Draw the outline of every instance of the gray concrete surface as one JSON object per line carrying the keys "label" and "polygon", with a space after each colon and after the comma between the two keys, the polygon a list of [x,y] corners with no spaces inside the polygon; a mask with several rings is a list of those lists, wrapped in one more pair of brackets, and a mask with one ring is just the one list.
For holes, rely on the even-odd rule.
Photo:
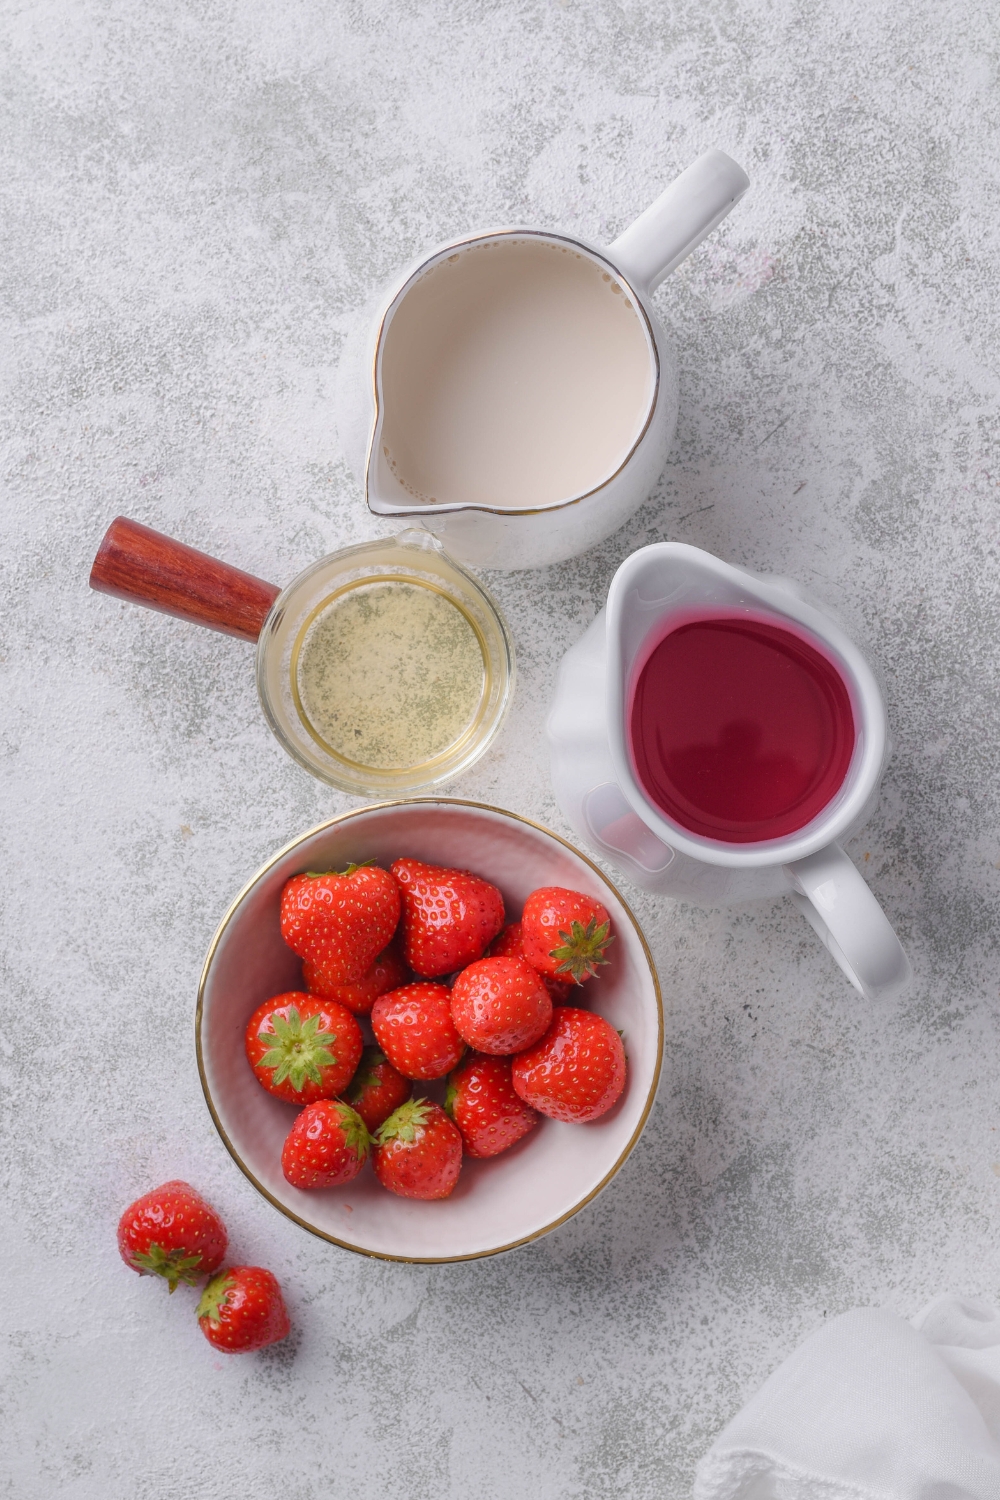
{"label": "gray concrete surface", "polygon": [[[858,1304],[910,1312],[945,1289],[1000,1297],[997,918],[1000,895],[998,504],[999,25],[991,4],[655,0],[366,5],[225,1],[5,0],[0,12],[2,380],[3,1101],[3,1491],[17,1500],[211,1500],[233,1497],[497,1500],[688,1496],[694,1465],[716,1430],[786,1352],[823,1318]],[[628,528],[575,563],[491,580],[514,625],[521,665],[517,703],[497,749],[451,790],[535,815],[558,829],[540,733],[559,656],[595,614],[616,564],[637,544],[673,537],[799,580],[837,608],[885,678],[896,744],[879,815],[853,849],[905,940],[917,969],[913,991],[893,1005],[860,1004],[788,902],[709,913],[632,894],[660,966],[668,1013],[665,1077],[645,1136],[627,1167],[595,1205],[538,1245],[490,1262],[438,1269],[372,1264],[307,1236],[257,1198],[216,1139],[193,1065],[192,1018],[201,959],[219,916],[246,876],[288,837],[348,804],[288,762],[257,712],[249,648],[88,593],[88,563],[109,518],[129,514],[280,581],[335,545],[376,534],[338,451],[331,391],[351,316],[392,271],[426,244],[470,227],[522,219],[610,238],[707,145],[728,149],[753,176],[753,196],[656,296],[680,352],[682,389],[679,435],[661,486]],[[273,1267],[286,1286],[296,1331],[285,1347],[240,1360],[213,1355],[191,1319],[193,1297],[129,1275],[116,1256],[113,1225],[132,1195],[177,1174],[197,1183],[225,1214],[240,1257]]]}

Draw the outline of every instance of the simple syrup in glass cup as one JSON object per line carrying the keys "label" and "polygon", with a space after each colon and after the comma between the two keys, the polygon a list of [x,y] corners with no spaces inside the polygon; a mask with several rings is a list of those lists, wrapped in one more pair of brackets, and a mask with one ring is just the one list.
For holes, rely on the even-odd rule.
{"label": "simple syrup in glass cup", "polygon": [[491,596],[465,569],[453,562],[429,533],[413,530],[391,539],[344,549],[306,569],[276,600],[258,639],[257,683],[264,714],[280,742],[307,770],[343,790],[367,794],[397,793],[434,787],[465,770],[481,756],[500,728],[514,689],[514,657],[507,628]]}
{"label": "simple syrup in glass cup", "polygon": [[257,683],[264,715],[280,743],[306,770],[340,789],[357,794],[405,794],[437,786],[475,763],[497,734],[514,692],[514,658],[509,632],[492,597],[428,532],[416,531],[343,549],[306,569],[284,590],[124,518],[115,520],[103,540],[91,573],[91,587],[257,644]]}

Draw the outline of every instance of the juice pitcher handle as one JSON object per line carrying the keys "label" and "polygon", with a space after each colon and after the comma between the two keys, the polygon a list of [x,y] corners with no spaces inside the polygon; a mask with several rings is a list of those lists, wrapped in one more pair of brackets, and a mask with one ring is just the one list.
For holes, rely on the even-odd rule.
{"label": "juice pitcher handle", "polygon": [[281,591],[277,587],[127,518],[118,517],[111,523],[95,558],[89,580],[92,589],[255,643],[273,602]]}
{"label": "juice pitcher handle", "polygon": [[737,163],[720,150],[712,149],[703,153],[672,182],[647,210],[608,247],[610,257],[640,292],[652,292],[726,216],[750,186],[749,179]]}
{"label": "juice pitcher handle", "polygon": [[911,968],[897,937],[871,889],[844,850],[835,842],[815,853],[784,867],[794,886],[793,900],[857,990],[869,1000],[890,997],[904,988],[911,976]]}

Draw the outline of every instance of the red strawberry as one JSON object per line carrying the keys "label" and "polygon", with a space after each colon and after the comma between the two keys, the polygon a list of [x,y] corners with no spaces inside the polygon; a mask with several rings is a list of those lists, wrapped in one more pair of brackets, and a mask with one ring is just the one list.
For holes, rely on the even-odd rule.
{"label": "red strawberry", "polygon": [[400,1196],[428,1200],[444,1199],[454,1190],[461,1168],[462,1156],[462,1137],[458,1129],[439,1106],[426,1099],[405,1102],[388,1119],[376,1134],[373,1161],[375,1173],[384,1187]]}
{"label": "red strawberry", "polygon": [[305,873],[291,878],[283,888],[279,920],[283,939],[296,954],[322,967],[328,983],[351,983],[361,978],[385,948],[395,932],[400,917],[400,891],[391,873],[371,865],[351,866],[343,873]]}
{"label": "red strawberry", "polygon": [[390,869],[402,888],[403,914],[403,949],[406,962],[418,975],[431,978],[450,974],[482,956],[487,945],[502,927],[504,912],[502,896],[496,887],[469,872],[430,865],[411,859],[400,859]]}
{"label": "red strawberry", "polygon": [[522,915],[522,943],[526,960],[541,973],[568,978],[579,984],[596,973],[599,966],[609,961],[603,956],[611,942],[609,913],[601,903],[581,893],[557,887],[536,889],[527,899]]}
{"label": "red strawberry", "polygon": [[357,1068],[363,1049],[363,1039],[356,1017],[338,1003],[300,992],[287,992],[264,1002],[252,1015],[245,1031],[245,1052],[258,1080],[274,1096],[302,1106],[336,1095],[346,1087]]}
{"label": "red strawberry", "polygon": [[144,1195],[129,1206],[120,1219],[117,1232],[118,1247],[124,1262],[141,1274],[153,1274],[166,1278],[171,1294],[180,1281],[193,1286],[199,1278],[216,1270],[223,1260],[227,1246],[227,1233],[221,1218],[199,1193],[182,1180],[172,1180]]}
{"label": "red strawberry", "polygon": [[281,1159],[283,1174],[292,1185],[302,1189],[335,1188],[354,1179],[366,1162],[370,1147],[370,1137],[364,1121],[351,1107],[339,1100],[322,1099],[302,1109],[285,1141]]}
{"label": "red strawberry", "polygon": [[548,1028],[552,1018],[552,1001],[540,975],[521,957],[487,957],[468,966],[457,978],[451,992],[451,1013],[457,1031],[464,1041],[482,1053],[507,1054],[520,1051],[536,1042]]}
{"label": "red strawberry", "polygon": [[552,1023],[546,1035],[533,1047],[517,1055],[512,1061],[512,1080],[515,1091],[527,1103],[547,1116],[560,1120],[578,1123],[596,1119],[610,1109],[620,1096],[625,1083],[626,1063],[621,1037],[604,1018],[592,1012],[566,1006],[555,1009]]}
{"label": "red strawberry", "polygon": [[284,1339],[290,1331],[290,1323],[278,1281],[270,1271],[259,1267],[234,1266],[213,1278],[204,1289],[196,1313],[200,1327],[211,1345],[222,1352],[231,1353],[253,1351]]}
{"label": "red strawberry", "polygon": [[377,1047],[366,1047],[360,1065],[350,1085],[343,1093],[343,1098],[362,1119],[370,1133],[374,1133],[395,1109],[410,1097],[411,1085]]}
{"label": "red strawberry", "polygon": [[450,1076],[445,1108],[461,1132],[465,1153],[472,1158],[492,1157],[508,1149],[529,1132],[539,1121],[539,1114],[519,1097],[512,1085],[510,1058],[495,1056],[485,1056],[473,1053]]}
{"label": "red strawberry", "polygon": [[[522,923],[507,924],[487,949],[487,956],[506,956],[523,958],[527,961],[523,948],[522,935]],[[566,1003],[573,988],[572,982],[544,973],[541,976],[554,1005]]]}
{"label": "red strawberry", "polygon": [[350,983],[334,983],[329,980],[326,969],[320,964],[308,959],[303,960],[303,977],[305,988],[311,993],[336,1001],[358,1015],[368,1015],[376,998],[381,994],[406,984],[411,976],[394,941],[377,957],[372,965],[361,978]]}
{"label": "red strawberry", "polygon": [[391,1063],[405,1078],[427,1080],[441,1077],[454,1067],[464,1051],[464,1044],[455,1027],[450,1008],[451,992],[443,985],[421,981],[379,997],[374,1004],[371,1021],[377,1042]]}

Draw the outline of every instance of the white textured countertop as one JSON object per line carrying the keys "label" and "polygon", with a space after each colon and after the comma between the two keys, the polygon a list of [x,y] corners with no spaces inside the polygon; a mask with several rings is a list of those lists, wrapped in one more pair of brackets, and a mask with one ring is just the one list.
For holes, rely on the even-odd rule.
{"label": "white textured countertop", "polygon": [[[1000,127],[996,109],[1000,28],[991,4],[594,3],[138,5],[116,0],[7,1],[2,18],[0,445],[3,475],[0,765],[3,769],[3,1492],[19,1500],[272,1500],[686,1498],[695,1462],[713,1434],[785,1353],[823,1318],[858,1304],[911,1312],[940,1290],[1000,1298],[998,633]],[[898,1003],[861,1004],[788,901],[707,913],[641,895],[624,884],[656,953],[668,1011],[664,1079],[644,1139],[602,1198],[544,1241],[497,1260],[433,1269],[369,1262],[310,1237],[259,1199],[217,1139],[197,1082],[192,1022],[199,967],[218,918],[245,878],[285,840],[348,804],[286,759],[257,710],[250,647],[89,593],[86,573],[107,521],[124,512],[280,583],[329,549],[376,534],[338,449],[333,401],[339,350],[356,311],[394,270],[426,245],[469,228],[523,220],[610,239],[696,154],[714,144],[746,166],[754,191],[655,298],[680,352],[682,416],[666,476],[630,526],[584,558],[548,570],[488,578],[514,626],[520,671],[516,705],[496,749],[450,791],[528,813],[566,832],[549,792],[542,729],[558,659],[598,610],[615,567],[638,544],[675,538],[798,580],[837,610],[884,677],[896,747],[878,816],[852,848],[911,953],[917,981]],[[193,1323],[193,1295],[129,1275],[114,1249],[117,1214],[139,1192],[177,1175],[198,1185],[225,1216],[239,1258],[273,1268],[285,1286],[296,1332],[284,1346],[244,1359],[214,1355]]]}

